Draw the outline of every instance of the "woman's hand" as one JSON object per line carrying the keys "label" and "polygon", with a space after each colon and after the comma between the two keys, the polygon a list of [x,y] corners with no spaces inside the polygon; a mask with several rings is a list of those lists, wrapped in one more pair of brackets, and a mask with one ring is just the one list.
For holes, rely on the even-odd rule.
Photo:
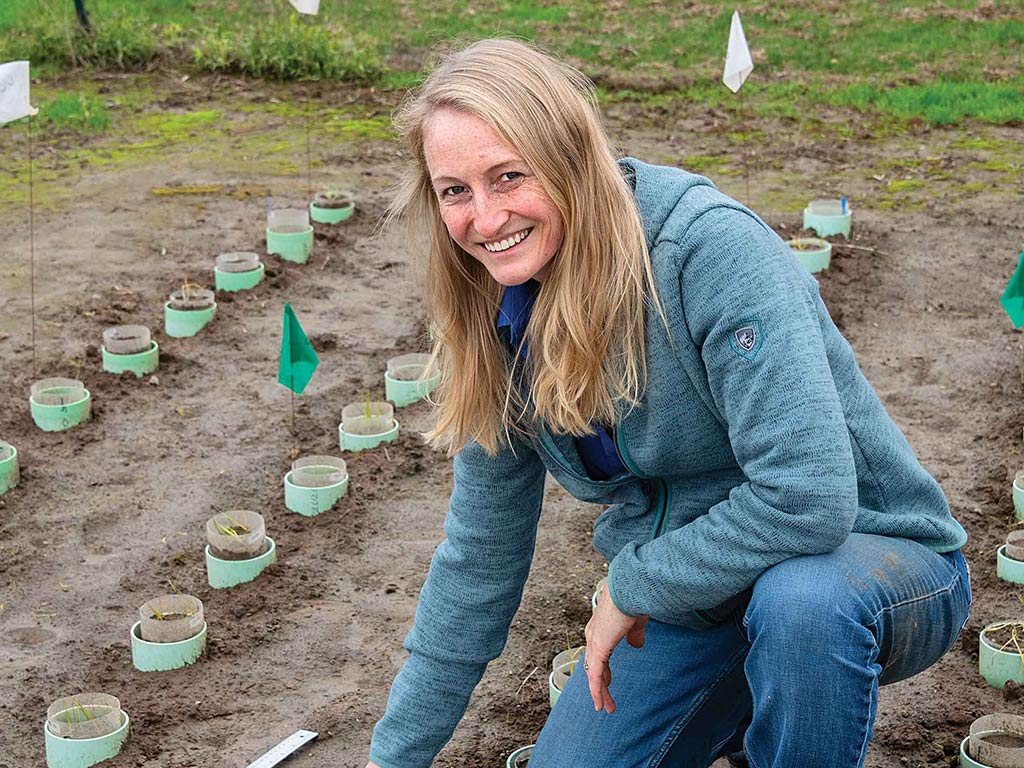
{"label": "woman's hand", "polygon": [[609,687],[612,677],[609,662],[610,654],[624,636],[633,648],[643,647],[648,615],[628,616],[617,609],[604,586],[599,594],[597,608],[585,629],[586,649],[584,669],[587,675],[590,692],[595,705],[595,710],[604,710],[610,714],[615,712],[615,703],[610,694]]}
{"label": "woman's hand", "polygon": [[369,762],[368,762],[365,768],[380,768],[377,764],[371,761]]}

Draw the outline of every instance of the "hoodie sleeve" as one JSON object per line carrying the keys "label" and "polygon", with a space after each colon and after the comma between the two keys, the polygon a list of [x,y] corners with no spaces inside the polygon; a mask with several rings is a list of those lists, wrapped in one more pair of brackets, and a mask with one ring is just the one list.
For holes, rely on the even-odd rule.
{"label": "hoodie sleeve", "polygon": [[696,626],[693,613],[717,607],[751,586],[763,571],[793,556],[831,552],[847,539],[857,515],[857,487],[854,460],[845,418],[830,368],[818,316],[815,281],[803,272],[779,237],[747,211],[722,206],[713,208],[696,219],[682,242],[657,245],[680,265],[680,291],[687,329],[700,354],[713,402],[727,428],[732,450],[746,478],[706,514],[651,541],[630,543],[614,558],[609,571],[609,590],[615,604],[628,615],[646,614],[663,622]]}
{"label": "hoodie sleeve", "polygon": [[413,625],[403,644],[410,655],[394,680],[384,715],[374,728],[370,758],[384,768],[426,768],[450,738],[488,664],[502,652],[512,618],[518,608],[531,563],[543,497],[545,470],[535,451],[520,440],[491,457],[477,443],[467,445],[454,459],[454,486],[445,523],[446,539],[436,548],[421,594]]}

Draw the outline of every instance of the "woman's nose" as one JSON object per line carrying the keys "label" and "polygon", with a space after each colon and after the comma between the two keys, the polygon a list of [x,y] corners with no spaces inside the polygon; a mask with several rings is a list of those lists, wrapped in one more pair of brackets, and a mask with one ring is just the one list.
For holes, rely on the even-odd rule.
{"label": "woman's nose", "polygon": [[501,234],[508,234],[503,232],[510,217],[509,211],[494,197],[487,195],[479,195],[474,198],[474,228],[478,235],[486,240],[492,240]]}

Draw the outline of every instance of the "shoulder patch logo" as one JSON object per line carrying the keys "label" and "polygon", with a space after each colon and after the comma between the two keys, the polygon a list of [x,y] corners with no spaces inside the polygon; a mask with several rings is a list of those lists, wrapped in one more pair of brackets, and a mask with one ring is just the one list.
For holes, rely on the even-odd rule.
{"label": "shoulder patch logo", "polygon": [[763,343],[763,337],[759,321],[755,319],[742,321],[740,326],[733,333],[729,339],[730,345],[735,353],[747,360],[754,360]]}

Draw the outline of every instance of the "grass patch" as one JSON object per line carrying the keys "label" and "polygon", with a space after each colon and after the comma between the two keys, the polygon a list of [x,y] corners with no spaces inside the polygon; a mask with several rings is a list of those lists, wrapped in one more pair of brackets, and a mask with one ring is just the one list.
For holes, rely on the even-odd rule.
{"label": "grass patch", "polygon": [[291,15],[285,23],[227,31],[221,30],[208,33],[192,45],[192,61],[200,71],[229,72],[265,78],[287,80],[322,79],[358,82],[369,82],[377,79],[383,74],[383,65],[377,53],[368,45],[358,43],[348,36],[324,26],[315,24]]}
{"label": "grass patch", "polygon": [[58,132],[73,132],[90,134],[99,133],[107,129],[110,124],[110,116],[103,100],[97,97],[84,94],[61,93],[54,100],[43,102],[39,108],[39,117],[49,129]]}
{"label": "grass patch", "polygon": [[890,88],[870,83],[857,84],[822,93],[828,104],[839,106],[850,106],[862,111],[888,112],[906,119],[921,118],[934,125],[953,125],[968,117],[993,124],[1024,123],[1024,78],[1010,82],[1001,83],[983,82],[941,82],[925,85],[907,85]]}

